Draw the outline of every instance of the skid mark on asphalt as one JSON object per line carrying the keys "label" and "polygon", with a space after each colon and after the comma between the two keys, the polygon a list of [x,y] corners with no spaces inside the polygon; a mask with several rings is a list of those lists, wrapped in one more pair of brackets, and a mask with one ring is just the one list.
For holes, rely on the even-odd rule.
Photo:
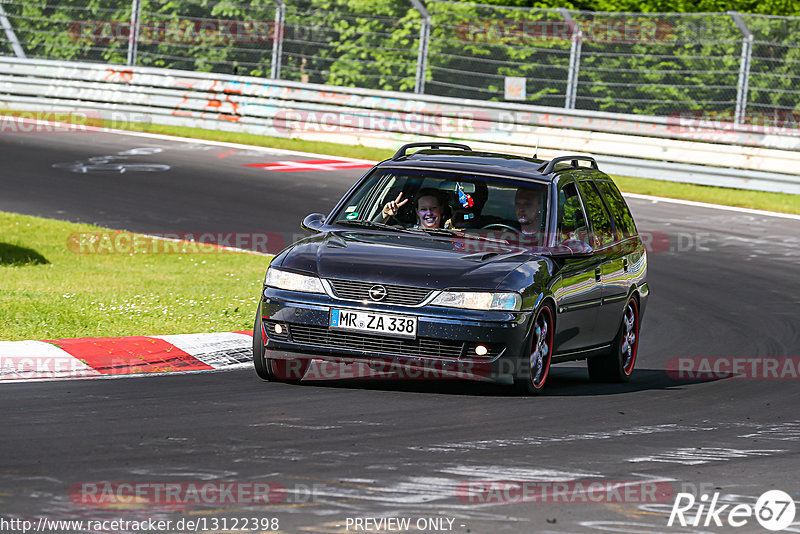
{"label": "skid mark on asphalt", "polygon": [[784,449],[743,449],[721,448],[680,448],[674,450],[662,452],[654,455],[628,459],[627,461],[635,463],[648,462],[674,463],[684,465],[697,465],[704,464],[715,461],[723,461],[755,457],[770,456],[786,452]]}
{"label": "skid mark on asphalt", "polygon": [[762,428],[753,433],[738,436],[741,438],[750,438],[800,442],[800,421],[791,421],[775,425]]}
{"label": "skid mark on asphalt", "polygon": [[413,446],[408,449],[425,452],[447,452],[483,450],[498,448],[540,445],[555,443],[612,439],[621,437],[674,432],[692,432],[711,431],[717,429],[713,427],[695,427],[672,424],[657,425],[637,427],[610,431],[576,434],[560,437],[549,437],[545,436],[490,440],[468,441],[428,446]]}
{"label": "skid mark on asphalt", "polygon": [[131,156],[143,156],[161,153],[164,149],[157,147],[141,147],[119,152],[113,155],[98,156],[90,157],[84,160],[52,164],[53,168],[65,169],[75,173],[101,173],[122,174],[128,172],[163,172],[171,169],[171,165],[150,163],[138,163],[130,161]]}

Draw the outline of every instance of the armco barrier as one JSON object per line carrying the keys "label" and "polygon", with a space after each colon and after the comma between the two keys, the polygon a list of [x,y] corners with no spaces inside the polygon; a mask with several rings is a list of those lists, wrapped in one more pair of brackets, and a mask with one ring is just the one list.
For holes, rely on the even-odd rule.
{"label": "armco barrier", "polygon": [[4,58],[0,58],[0,107],[33,111],[78,110],[119,122],[147,122],[172,125],[391,148],[403,142],[423,140],[468,141],[475,147],[532,155],[538,142],[540,156],[549,157],[577,152],[594,154],[609,173],[704,184],[800,194],[800,130],[768,130],[730,124],[707,124],[689,117],[647,117],[427,96],[300,83],[259,78],[140,67]]}

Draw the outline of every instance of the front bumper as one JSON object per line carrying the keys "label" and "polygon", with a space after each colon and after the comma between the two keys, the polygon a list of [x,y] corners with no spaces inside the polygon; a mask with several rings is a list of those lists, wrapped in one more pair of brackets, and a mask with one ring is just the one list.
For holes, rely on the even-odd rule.
{"label": "front bumper", "polygon": [[[457,378],[505,383],[510,383],[517,370],[519,357],[530,329],[532,315],[531,311],[511,312],[465,310],[431,306],[411,307],[384,305],[368,302],[334,299],[327,295],[299,293],[267,288],[261,298],[262,328],[266,358],[289,360],[301,358],[348,364],[366,364],[378,374],[387,374],[402,378]],[[418,318],[416,339],[396,338],[368,333],[345,332],[329,329],[331,308],[358,310],[398,315],[412,315]],[[489,349],[486,355],[478,356],[474,349],[480,343]],[[281,334],[275,332],[274,325],[281,325]],[[354,376],[344,371],[342,378]]]}

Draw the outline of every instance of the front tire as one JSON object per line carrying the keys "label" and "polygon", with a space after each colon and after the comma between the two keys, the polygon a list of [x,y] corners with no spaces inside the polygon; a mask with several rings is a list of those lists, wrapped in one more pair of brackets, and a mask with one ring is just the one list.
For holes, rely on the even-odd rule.
{"label": "front tire", "polygon": [[587,360],[589,375],[592,380],[600,382],[612,382],[621,383],[628,382],[633,371],[637,355],[640,319],[638,303],[635,297],[631,297],[626,304],[620,328],[609,352],[601,356],[592,357]]}
{"label": "front tire", "polygon": [[253,338],[253,362],[256,373],[262,380],[292,383],[296,383],[300,382],[310,363],[310,359],[300,358],[288,360],[278,360],[265,357],[264,344],[264,335],[260,307],[260,302],[254,323]]}
{"label": "front tire", "polygon": [[253,331],[253,362],[256,373],[261,379],[272,382],[275,378],[267,364],[264,354],[264,337],[260,307],[260,301],[255,319]]}
{"label": "front tire", "polygon": [[551,307],[546,304],[540,308],[535,317],[530,338],[530,342],[525,344],[526,348],[520,358],[520,366],[514,381],[514,386],[518,393],[525,395],[540,395],[548,377],[553,351],[554,321],[554,314]]}

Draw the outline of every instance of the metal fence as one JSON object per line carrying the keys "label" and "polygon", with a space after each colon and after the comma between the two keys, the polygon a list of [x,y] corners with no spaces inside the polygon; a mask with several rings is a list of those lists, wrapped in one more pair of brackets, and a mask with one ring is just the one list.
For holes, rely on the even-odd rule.
{"label": "metal fence", "polygon": [[247,75],[294,81],[420,93],[468,99],[520,102],[545,106],[663,116],[678,116],[690,120],[796,129],[800,110],[800,38],[800,18],[728,13],[684,14],[606,13],[551,9],[511,8],[442,0],[228,0],[220,2],[189,0],[0,0],[0,55],[45,59],[87,61]]}

